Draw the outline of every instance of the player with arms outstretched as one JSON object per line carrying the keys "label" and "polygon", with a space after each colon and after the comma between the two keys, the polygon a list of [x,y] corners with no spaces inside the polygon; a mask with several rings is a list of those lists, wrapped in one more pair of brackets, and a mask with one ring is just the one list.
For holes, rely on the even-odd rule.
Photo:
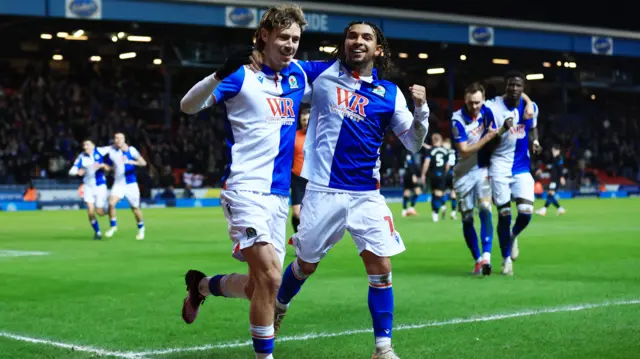
{"label": "player with arms outstretched", "polygon": [[408,150],[415,153],[421,148],[428,129],[429,110],[424,86],[413,85],[409,88],[415,107],[413,115],[409,110],[404,96],[398,86],[383,79],[384,73],[391,67],[390,50],[382,31],[372,23],[359,21],[350,23],[345,29],[343,45],[339,46],[332,61],[300,62],[313,86],[312,107],[305,147],[305,160],[301,175],[309,180],[303,201],[299,231],[291,238],[298,257],[286,268],[277,298],[276,329],[280,325],[290,303],[308,277],[314,273],[322,259],[333,246],[342,239],[345,231],[349,231],[363,260],[369,281],[369,307],[372,318],[375,341],[374,359],[398,359],[391,344],[394,300],[392,288],[391,257],[406,250],[401,238],[393,224],[393,216],[380,192],[380,149],[386,129],[391,128]]}
{"label": "player with arms outstretched", "polygon": [[140,207],[140,191],[138,186],[135,166],[143,167],[147,165],[146,161],[140,154],[135,147],[128,145],[126,142],[124,133],[117,131],[114,135],[114,142],[113,146],[106,146],[99,149],[101,151],[107,151],[108,159],[107,163],[112,165],[114,173],[114,181],[109,198],[109,205],[110,227],[105,233],[105,237],[109,238],[113,236],[117,230],[116,205],[121,199],[126,198],[131,208],[137,222],[138,230],[136,237],[137,240],[143,240],[145,236],[145,228],[142,213]]}
{"label": "player with arms outstretched", "polygon": [[560,151],[560,146],[556,144],[552,148],[552,158],[551,163],[547,166],[550,171],[550,181],[547,193],[547,198],[544,206],[535,212],[537,215],[546,216],[547,209],[552,203],[557,209],[557,214],[562,215],[566,213],[566,211],[559,203],[556,197],[556,190],[559,184],[564,186],[566,182],[563,172],[564,161]]}
{"label": "player with arms outstretched", "polygon": [[104,210],[107,194],[107,187],[104,173],[111,169],[105,162],[104,155],[107,153],[98,149],[92,141],[87,139],[83,141],[83,151],[76,159],[73,166],[68,172],[70,176],[79,176],[83,177],[83,199],[87,207],[87,211],[90,223],[94,230],[94,239],[98,240],[102,239],[102,235],[96,215],[97,214],[101,216],[105,215]]}
{"label": "player with arms outstretched", "polygon": [[255,33],[256,47],[264,56],[264,64],[256,74],[248,67],[253,49],[249,48],[230,57],[220,69],[194,86],[181,101],[182,111],[192,114],[215,104],[224,107],[226,113],[225,126],[229,163],[225,172],[221,203],[233,244],[232,253],[235,258],[248,263],[249,274],[219,274],[209,277],[197,270],[189,270],[185,276],[188,293],[183,305],[182,316],[185,322],[192,323],[196,318],[201,304],[208,295],[250,299],[250,327],[256,359],[273,359],[274,339],[274,317],[276,294],[281,282],[283,264],[286,252],[286,232],[297,120],[303,96],[311,94],[305,73],[293,58],[298,48],[302,30],[306,24],[302,10],[298,6],[286,4],[271,8],[265,12]]}
{"label": "player with arms outstretched", "polygon": [[[501,128],[505,122],[510,120],[513,124],[509,131],[500,137],[500,142],[492,153],[490,162],[489,173],[494,203],[498,206],[499,216],[497,230],[503,257],[502,274],[507,275],[513,275],[512,261],[518,257],[517,237],[526,227],[529,223],[533,212],[534,194],[534,181],[530,171],[529,141],[533,139],[533,149],[537,154],[542,150],[538,140],[537,127],[538,106],[533,102],[533,118],[526,119],[525,112],[526,102],[522,95],[525,83],[525,77],[521,72],[513,71],[505,75],[506,88],[505,95],[494,98],[490,105],[494,114],[494,127]],[[511,226],[511,199],[514,198],[519,212],[512,230]]]}
{"label": "player with arms outstretched", "polygon": [[428,178],[432,195],[431,199],[432,213],[432,219],[434,223],[440,220],[440,213],[446,205],[446,203],[443,198],[446,187],[446,172],[449,159],[449,150],[443,147],[443,137],[438,133],[432,134],[432,146],[428,151],[422,166],[422,170],[421,177],[424,184]]}

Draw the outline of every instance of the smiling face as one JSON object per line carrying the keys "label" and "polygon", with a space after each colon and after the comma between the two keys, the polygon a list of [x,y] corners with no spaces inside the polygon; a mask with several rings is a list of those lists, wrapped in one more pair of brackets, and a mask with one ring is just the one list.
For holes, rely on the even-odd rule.
{"label": "smiling face", "polygon": [[372,27],[366,24],[354,24],[349,29],[346,34],[344,45],[345,61],[351,66],[356,67],[360,67],[367,64],[373,64],[375,58],[381,55],[382,50],[382,46],[377,43],[375,31]]}
{"label": "smiling face", "polygon": [[265,44],[264,50],[265,60],[265,64],[275,70],[279,70],[288,66],[297,52],[301,35],[301,27],[296,23],[293,24],[287,28],[280,28],[269,31],[263,28],[262,31],[261,36]]}

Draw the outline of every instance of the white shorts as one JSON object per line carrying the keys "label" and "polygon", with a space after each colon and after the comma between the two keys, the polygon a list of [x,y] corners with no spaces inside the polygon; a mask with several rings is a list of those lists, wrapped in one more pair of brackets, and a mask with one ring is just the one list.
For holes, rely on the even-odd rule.
{"label": "white shorts", "polygon": [[491,189],[489,181],[488,172],[487,168],[479,168],[473,170],[461,177],[454,179],[454,188],[457,194],[459,207],[460,212],[464,213],[473,210],[480,199],[485,198],[490,198],[491,194]]}
{"label": "white shorts", "polygon": [[498,177],[491,177],[491,188],[493,195],[494,203],[498,206],[508,203],[514,198],[521,198],[533,202],[535,198],[534,193],[534,180],[530,173],[523,173],[512,176]]}
{"label": "white shorts", "polygon": [[393,217],[382,195],[378,193],[364,193],[360,194],[323,192],[306,189],[301,208],[300,224],[297,232],[292,238],[292,243],[299,258],[308,263],[317,263],[326,255],[331,248],[341,240],[346,229],[351,234],[359,253],[367,250],[381,257],[389,257],[403,252],[405,248],[403,241],[393,225]]}
{"label": "white shorts", "polygon": [[283,266],[286,252],[286,232],[289,207],[289,197],[265,193],[246,191],[222,190],[220,195],[223,211],[228,223],[229,236],[233,243],[232,256],[241,261],[246,261],[242,253],[243,249],[253,246],[257,242],[269,243],[273,245]]}
{"label": "white shorts", "polygon": [[120,199],[125,198],[128,200],[129,205],[133,208],[138,208],[140,205],[140,193],[139,188],[137,183],[130,183],[128,184],[114,184],[111,190],[111,196],[116,197]]}
{"label": "white shorts", "polygon": [[103,184],[103,185],[96,186],[84,185],[83,188],[83,199],[85,203],[94,204],[96,208],[104,208],[105,206],[107,195],[107,186]]}

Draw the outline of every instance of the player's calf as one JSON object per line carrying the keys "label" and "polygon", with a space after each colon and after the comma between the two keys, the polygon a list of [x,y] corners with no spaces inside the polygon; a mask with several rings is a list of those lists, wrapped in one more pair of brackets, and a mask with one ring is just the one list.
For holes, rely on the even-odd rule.
{"label": "player's calf", "polygon": [[508,258],[511,254],[511,206],[510,201],[506,203],[498,206],[499,216],[497,228],[498,236],[500,244],[501,252],[503,258]]}
{"label": "player's calf", "polygon": [[276,299],[276,305],[274,317],[274,335],[277,337],[282,322],[287,312],[290,302],[298,293],[308,277],[315,272],[318,264],[316,263],[306,263],[297,258],[286,268],[282,277],[282,283],[278,291]]}

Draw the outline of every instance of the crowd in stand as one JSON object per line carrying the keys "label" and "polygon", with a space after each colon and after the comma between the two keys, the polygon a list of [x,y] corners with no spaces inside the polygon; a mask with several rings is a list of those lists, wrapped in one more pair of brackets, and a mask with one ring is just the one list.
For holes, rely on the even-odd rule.
{"label": "crowd in stand", "polygon": [[[129,143],[139,149],[150,165],[139,172],[139,179],[144,193],[149,194],[152,187],[221,186],[221,178],[226,164],[224,132],[221,110],[217,107],[192,116],[179,112],[179,94],[165,97],[163,76],[159,69],[133,70],[89,66],[71,71],[69,75],[61,75],[47,68],[28,66],[24,72],[13,71],[6,65],[0,64],[0,169],[0,184],[23,184],[34,178],[67,178],[68,169],[79,152],[83,139],[90,138],[98,145],[109,145],[115,131],[124,132]],[[629,96],[612,93],[596,100],[584,99],[569,103],[568,111],[562,111],[554,98],[535,98],[543,110],[538,122],[542,146],[548,150],[556,143],[562,146],[569,178],[577,186],[589,181],[587,168],[598,168],[610,174],[640,180],[639,164],[640,158],[640,127],[637,106]],[[399,170],[404,166],[405,151],[397,139],[389,132],[381,149],[383,186],[400,186]],[[432,110],[431,129],[447,136],[447,116]],[[550,159],[548,151],[534,161],[533,168]],[[165,105],[173,109],[168,122],[165,116]],[[439,105],[430,101],[430,107]]]}

